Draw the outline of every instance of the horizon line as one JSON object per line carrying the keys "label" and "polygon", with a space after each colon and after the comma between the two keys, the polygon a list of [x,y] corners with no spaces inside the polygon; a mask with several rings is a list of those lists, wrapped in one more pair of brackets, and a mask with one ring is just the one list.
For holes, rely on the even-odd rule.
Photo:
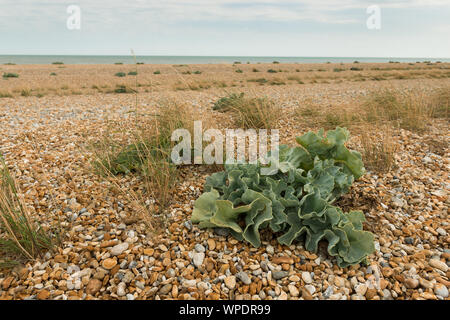
{"label": "horizon line", "polygon": [[306,56],[264,55],[259,56],[253,55],[177,55],[172,55],[168,54],[160,55],[139,55],[111,54],[21,54],[23,53],[17,54],[16,53],[10,54],[6,54],[0,53],[0,56],[88,56],[111,57],[115,57],[119,56],[124,57],[185,57],[237,57],[260,58],[269,58],[273,57],[284,58],[362,58],[367,59],[371,58],[376,59],[385,59],[389,58],[396,59],[450,59],[450,57],[428,57],[406,56]]}

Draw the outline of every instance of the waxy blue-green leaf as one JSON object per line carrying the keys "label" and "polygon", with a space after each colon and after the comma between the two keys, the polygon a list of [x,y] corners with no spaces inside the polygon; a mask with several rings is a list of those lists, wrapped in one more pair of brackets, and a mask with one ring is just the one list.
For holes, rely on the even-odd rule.
{"label": "waxy blue-green leaf", "polygon": [[296,141],[306,149],[314,159],[317,155],[321,160],[329,159],[333,159],[338,163],[342,165],[352,173],[356,179],[360,178],[365,172],[361,156],[358,152],[348,150],[344,144],[349,139],[349,133],[347,129],[338,127],[334,130],[327,132],[326,138],[322,129],[317,133],[309,132],[301,137],[297,137]]}

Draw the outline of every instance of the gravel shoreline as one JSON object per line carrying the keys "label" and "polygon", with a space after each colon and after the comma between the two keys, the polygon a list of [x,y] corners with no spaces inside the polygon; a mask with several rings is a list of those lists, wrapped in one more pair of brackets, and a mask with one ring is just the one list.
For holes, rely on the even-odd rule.
{"label": "gravel shoreline", "polygon": [[[0,270],[0,299],[51,299],[64,300],[93,299],[232,299],[241,300],[286,299],[377,300],[406,299],[449,299],[450,279],[449,148],[450,137],[447,120],[436,120],[427,132],[420,135],[399,129],[394,138],[400,147],[396,155],[397,168],[383,175],[369,172],[354,184],[349,195],[342,200],[350,208],[363,210],[367,219],[364,228],[374,233],[376,241],[376,252],[370,256],[368,266],[358,265],[342,269],[326,253],[322,246],[317,254],[306,251],[300,242],[289,247],[279,245],[275,239],[266,239],[258,249],[236,240],[223,230],[200,230],[190,222],[194,201],[202,192],[202,186],[209,170],[198,166],[184,167],[166,218],[167,227],[158,234],[150,234],[144,223],[133,218],[132,203],[89,169],[89,155],[80,148],[89,137],[95,137],[108,121],[126,119],[134,108],[134,95],[97,94],[93,95],[0,98],[0,149],[15,176],[34,215],[45,226],[60,225],[65,232],[61,248],[33,262],[7,270]],[[254,88],[252,92],[261,92],[276,100],[286,109],[295,107],[308,96],[325,108],[330,104],[351,104],[371,90],[387,85],[374,82]],[[223,91],[214,88],[206,91],[143,93],[139,95],[139,105],[145,108],[161,98],[169,96],[207,111]],[[386,86],[409,90],[438,87],[450,83],[448,79],[394,80]],[[288,142],[308,129],[284,117],[281,122],[288,125],[281,139]],[[122,185],[138,186],[139,182],[135,176],[120,177]],[[439,141],[441,149],[434,148],[431,141]]]}

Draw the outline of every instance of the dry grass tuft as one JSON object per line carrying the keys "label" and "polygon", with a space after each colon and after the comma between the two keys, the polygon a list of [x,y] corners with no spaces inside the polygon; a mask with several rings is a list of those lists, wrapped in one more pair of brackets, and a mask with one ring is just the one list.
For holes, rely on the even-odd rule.
{"label": "dry grass tuft", "polygon": [[389,90],[384,90],[371,93],[367,99],[363,104],[364,109],[367,122],[371,123],[375,122],[379,122],[397,120],[399,117],[401,107],[397,95],[393,91]]}
{"label": "dry grass tuft", "polygon": [[4,160],[0,155],[0,252],[1,256],[0,261],[0,266],[11,266],[17,264],[22,260],[33,260],[39,256],[44,252],[52,248],[53,244],[52,236],[49,234],[36,223],[31,220],[29,211],[20,195],[20,191],[17,186],[15,180],[11,175]]}
{"label": "dry grass tuft", "polygon": [[221,98],[212,109],[224,112],[229,111],[233,114],[234,123],[238,127],[246,129],[272,129],[277,126],[280,115],[280,108],[276,105],[274,101],[266,97],[253,98],[245,97],[243,93],[239,94],[231,94],[226,97]]}
{"label": "dry grass tuft", "polygon": [[392,129],[387,125],[379,127],[374,127],[364,128],[361,132],[360,138],[362,151],[363,160],[366,168],[373,171],[381,173],[390,171],[395,165],[395,155],[398,148],[394,141],[392,134]]}
{"label": "dry grass tuft", "polygon": [[321,106],[319,104],[315,103],[310,99],[305,99],[301,104],[300,106],[296,107],[293,111],[293,116],[297,119],[308,118],[309,121],[314,119],[314,120],[320,116],[320,114],[319,110],[321,110]]}
{"label": "dry grass tuft", "polygon": [[432,102],[429,97],[422,93],[411,92],[404,94],[394,90],[383,90],[371,94],[363,105],[366,121],[370,123],[380,123],[391,122],[398,127],[415,132],[422,132],[426,130],[433,113],[433,107]]}
{"label": "dry grass tuft", "polygon": [[431,97],[432,111],[432,117],[435,118],[444,118],[449,119],[450,117],[450,87],[447,87],[436,90],[434,93]]}
{"label": "dry grass tuft", "polygon": [[[89,148],[94,152],[93,167],[97,173],[105,177],[127,196],[134,203],[141,218],[154,230],[154,216],[164,213],[171,202],[174,186],[177,180],[178,174],[176,166],[172,163],[170,157],[171,151],[176,142],[171,141],[172,132],[177,129],[183,128],[193,133],[193,111],[187,106],[167,100],[160,101],[156,112],[149,114],[137,114],[136,119],[120,125],[117,130],[117,123],[113,125],[115,133],[109,131]],[[121,186],[119,176],[133,174],[143,181],[144,188],[143,192],[137,192]]]}

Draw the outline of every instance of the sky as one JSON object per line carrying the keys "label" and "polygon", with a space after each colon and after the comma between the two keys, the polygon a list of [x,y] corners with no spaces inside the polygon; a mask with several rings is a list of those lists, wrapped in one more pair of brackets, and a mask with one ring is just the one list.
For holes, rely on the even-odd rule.
{"label": "sky", "polygon": [[[0,0],[0,54],[91,55],[130,55],[130,48],[138,55],[222,56],[350,57],[401,57],[450,58],[450,0],[259,0],[28,0]],[[380,29],[367,28],[367,19],[379,23]],[[379,16],[373,16],[375,11],[367,12],[368,7],[376,5],[379,9]],[[67,11],[70,5],[78,6],[80,14],[78,21],[76,11]]]}

